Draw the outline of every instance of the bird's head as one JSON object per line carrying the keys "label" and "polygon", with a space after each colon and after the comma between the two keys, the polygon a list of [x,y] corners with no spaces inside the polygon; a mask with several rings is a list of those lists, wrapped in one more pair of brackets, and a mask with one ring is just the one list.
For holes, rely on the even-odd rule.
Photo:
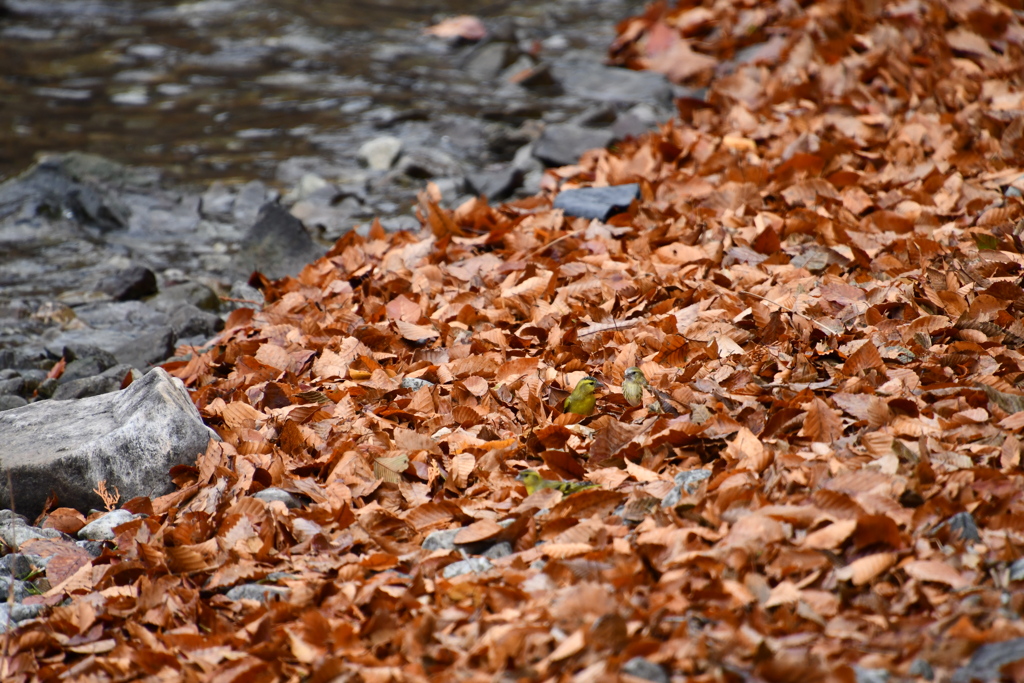
{"label": "bird's head", "polygon": [[647,380],[643,372],[638,366],[632,366],[625,371],[625,379],[629,381],[638,381],[644,384]]}
{"label": "bird's head", "polygon": [[592,376],[586,376],[579,381],[576,386],[575,391],[584,394],[589,394],[594,392],[596,388],[604,384]]}

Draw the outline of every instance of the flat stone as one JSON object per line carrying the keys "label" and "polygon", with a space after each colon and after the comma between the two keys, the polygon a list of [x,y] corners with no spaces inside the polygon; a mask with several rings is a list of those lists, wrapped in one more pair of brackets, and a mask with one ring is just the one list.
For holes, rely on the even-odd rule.
{"label": "flat stone", "polygon": [[[8,472],[14,489],[17,509],[33,518],[40,514],[50,493],[56,493],[61,505],[85,511],[102,506],[102,501],[93,490],[102,479],[109,489],[116,487],[125,501],[138,496],[156,497],[174,490],[167,473],[173,465],[192,464],[215,434],[204,425],[183,384],[158,367],[122,391],[71,401],[43,401],[0,413],[0,441],[6,445],[0,456],[0,466]],[[0,505],[10,506],[12,499],[5,476],[0,483]]]}
{"label": "flat stone", "polygon": [[636,71],[619,67],[604,66],[591,60],[579,60],[574,59],[556,62],[552,67],[552,73],[568,94],[587,100],[627,104],[632,105],[642,101],[672,111],[673,91],[671,85],[663,75],[648,71]]}
{"label": "flat stone", "polygon": [[639,184],[632,183],[618,186],[584,188],[562,191],[556,198],[553,204],[554,208],[562,209],[566,214],[591,219],[606,220],[611,216],[627,208],[633,200],[639,197]]}
{"label": "flat stone", "polygon": [[611,131],[580,126],[572,124],[556,124],[547,126],[534,146],[533,155],[550,166],[563,166],[577,163],[581,155],[589,150],[607,147],[614,140],[614,135]]}

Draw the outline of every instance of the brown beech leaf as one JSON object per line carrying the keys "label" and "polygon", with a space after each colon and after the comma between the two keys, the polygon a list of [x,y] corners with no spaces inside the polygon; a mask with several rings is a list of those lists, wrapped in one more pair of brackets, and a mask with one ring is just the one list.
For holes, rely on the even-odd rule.
{"label": "brown beech leaf", "polygon": [[831,443],[842,437],[843,428],[840,416],[820,398],[816,398],[802,407],[807,411],[803,426],[800,431],[800,436],[805,436],[816,442]]}
{"label": "brown beech leaf", "polygon": [[921,581],[942,583],[956,590],[968,587],[972,583],[952,567],[944,562],[931,560],[917,560],[901,564],[901,568],[910,576]]}
{"label": "brown beech leaf", "polygon": [[894,553],[877,553],[857,559],[846,566],[836,570],[835,575],[838,580],[850,581],[856,586],[866,584],[879,576],[895,564],[897,557]]}
{"label": "brown beech leaf", "polygon": [[453,541],[457,544],[468,544],[491,539],[504,531],[502,527],[492,520],[487,519],[475,522],[461,529]]}

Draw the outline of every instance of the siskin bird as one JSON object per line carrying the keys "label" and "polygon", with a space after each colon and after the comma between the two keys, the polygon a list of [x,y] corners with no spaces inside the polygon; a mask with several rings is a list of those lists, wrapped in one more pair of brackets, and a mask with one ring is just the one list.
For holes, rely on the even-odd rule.
{"label": "siskin bird", "polygon": [[579,381],[570,395],[564,400],[564,413],[573,413],[583,415],[589,415],[593,412],[596,405],[596,401],[595,388],[603,384],[593,377],[587,376]]}
{"label": "siskin bird", "polygon": [[626,370],[624,380],[622,384],[622,393],[627,402],[632,406],[636,406],[640,405],[643,399],[643,395],[644,387],[648,385],[647,379],[642,371],[639,367],[633,366]]}
{"label": "siskin bird", "polygon": [[528,494],[532,494],[541,489],[549,488],[557,490],[561,492],[565,495],[569,495],[580,491],[598,487],[598,485],[592,482],[563,481],[549,480],[542,478],[538,472],[534,470],[524,470],[517,476],[517,480],[523,483],[526,489]]}

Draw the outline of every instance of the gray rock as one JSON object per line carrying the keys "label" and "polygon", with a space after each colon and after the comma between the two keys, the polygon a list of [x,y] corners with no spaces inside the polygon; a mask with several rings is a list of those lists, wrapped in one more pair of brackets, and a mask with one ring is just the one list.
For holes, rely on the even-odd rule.
{"label": "gray rock", "polygon": [[294,496],[288,492],[276,487],[271,487],[258,492],[252,496],[265,502],[279,501],[285,504],[289,508],[293,509],[303,507],[302,503]]}
{"label": "gray rock", "polygon": [[403,144],[401,140],[393,136],[383,136],[365,142],[359,149],[357,153],[358,158],[372,170],[383,171],[390,169],[401,154]]}
{"label": "gray rock", "polygon": [[674,477],[675,485],[669,492],[662,501],[661,505],[665,508],[675,507],[682,499],[682,494],[684,490],[688,495],[694,495],[700,486],[700,483],[711,476],[711,472],[707,470],[699,469],[680,472]]}
{"label": "gray rock", "polygon": [[173,328],[166,326],[147,330],[115,348],[114,354],[120,363],[125,363],[144,371],[172,356],[176,338]]}
{"label": "gray rock", "polygon": [[422,547],[426,550],[430,551],[439,550],[450,550],[455,548],[454,537],[462,530],[459,528],[442,530],[432,532],[423,540]]}
{"label": "gray rock", "polygon": [[80,540],[75,542],[76,545],[86,551],[93,558],[97,557],[102,553],[104,548],[102,542],[98,541],[90,541]]}
{"label": "gray rock", "polygon": [[10,410],[21,407],[28,404],[28,401],[20,396],[14,395],[0,395],[0,412]]}
{"label": "gray rock", "polygon": [[201,195],[200,213],[205,217],[217,220],[228,221],[233,220],[233,212],[235,201],[235,193],[222,181],[218,180],[213,182],[207,190]]}
{"label": "gray rock", "polygon": [[233,587],[226,593],[226,597],[231,600],[244,600],[269,601],[275,598],[279,598],[286,601],[290,593],[288,588],[269,585],[250,583]]}
{"label": "gray rock", "polygon": [[240,266],[247,271],[258,270],[272,279],[296,274],[306,265],[319,258],[326,250],[315,243],[300,221],[291,215],[286,209],[275,203],[267,203],[261,209],[256,221],[243,240],[237,259]]}
{"label": "gray rock", "polygon": [[20,580],[25,580],[44,565],[39,561],[42,559],[37,556],[14,552],[0,558],[0,576],[8,577]]}
{"label": "gray rock", "polygon": [[678,472],[674,478],[675,483],[684,488],[689,495],[694,495],[698,490],[700,483],[710,478],[712,474],[710,470],[700,469]]}
{"label": "gray rock", "polygon": [[482,171],[469,175],[466,180],[476,193],[486,196],[490,201],[498,201],[508,198],[521,184],[524,175],[523,171],[513,166],[509,166],[499,169]]}
{"label": "gray rock", "polygon": [[633,657],[621,666],[621,673],[629,675],[656,683],[669,683],[670,679],[668,675],[661,666],[650,661],[642,657]]}
{"label": "gray rock", "polygon": [[946,522],[951,533],[954,537],[965,541],[978,542],[981,540],[979,531],[975,521],[970,513],[965,511],[955,514]]}
{"label": "gray rock", "polygon": [[[31,516],[39,515],[51,491],[57,495],[62,505],[85,511],[103,504],[93,490],[100,480],[105,480],[108,488],[116,487],[123,499],[145,496],[156,497],[174,489],[166,473],[173,465],[193,463],[215,434],[204,425],[183,384],[158,367],[122,391],[68,402],[38,402],[0,414],[0,441],[6,445],[0,456],[0,465],[8,472],[15,491],[17,509]],[[0,505],[11,505],[11,496],[6,476],[0,483]]]}
{"label": "gray rock", "polygon": [[1017,581],[1024,580],[1024,558],[1019,558],[1010,565],[1009,570],[1009,581]]}
{"label": "gray rock", "polygon": [[265,301],[263,293],[259,290],[243,281],[235,281],[232,285],[228,297],[229,301],[224,302],[226,309],[230,311],[240,308],[247,308],[258,309],[262,307]]}
{"label": "gray rock", "polygon": [[483,557],[474,557],[468,559],[455,562],[446,566],[443,571],[444,578],[449,579],[468,573],[479,573],[487,571],[493,568],[493,564],[487,559]]}
{"label": "gray rock", "polygon": [[122,301],[142,298],[156,293],[158,289],[155,273],[142,265],[134,265],[116,272],[102,279],[98,286],[99,291],[106,293],[116,300]]}
{"label": "gray rock", "polygon": [[0,185],[0,217],[5,217],[22,208],[27,203],[32,205],[29,210],[34,214],[66,216],[102,231],[122,230],[128,227],[129,210],[122,203],[111,195],[98,183],[81,173],[81,168],[75,168],[70,155],[54,155],[41,161],[25,173]]}
{"label": "gray rock", "polygon": [[202,310],[191,304],[186,303],[181,305],[170,314],[169,321],[174,332],[178,338],[198,336],[211,337],[224,328],[224,321],[216,314]]}
{"label": "gray rock", "polygon": [[495,78],[505,69],[514,63],[520,55],[518,47],[511,43],[493,41],[483,44],[469,54],[464,65],[465,71],[474,78],[480,80],[490,80]]}
{"label": "gray rock", "polygon": [[854,670],[856,683],[887,683],[890,677],[889,672],[883,669],[873,668],[865,668],[858,665],[854,665]]}
{"label": "gray rock", "polygon": [[39,398],[50,398],[59,386],[58,380],[55,378],[47,378],[38,385],[36,389],[36,393]]}
{"label": "gray rock", "polygon": [[12,604],[0,604],[0,633],[6,632],[10,628],[15,627],[19,622],[34,618],[43,611],[45,606],[40,604],[26,605],[16,602]]}
{"label": "gray rock", "polygon": [[102,355],[97,354],[78,358],[67,363],[64,371],[57,380],[62,385],[73,381],[96,376],[108,369],[117,365],[117,358],[109,352],[103,352]]}
{"label": "gray rock", "polygon": [[110,512],[84,526],[77,534],[78,538],[84,540],[107,541],[115,539],[114,528],[138,518],[128,510],[118,509]]}
{"label": "gray rock", "polygon": [[907,673],[911,676],[919,677],[929,681],[934,680],[934,669],[927,660],[921,658],[917,658],[912,661]]}
{"label": "gray rock", "polygon": [[[0,540],[9,547],[15,549],[20,548],[23,543],[29,540],[40,538],[62,538],[62,533],[54,529],[44,529],[32,526],[19,516],[4,520],[0,520]],[[21,505],[20,501],[30,492],[19,492],[20,496],[15,500],[15,504]],[[1,420],[4,415],[0,415]]]}
{"label": "gray rock", "polygon": [[232,212],[234,221],[242,225],[250,225],[256,220],[264,204],[272,198],[265,185],[256,179],[245,184],[238,192],[233,203]]}
{"label": "gray rock", "polygon": [[216,292],[208,286],[199,282],[189,281],[165,286],[161,292],[147,301],[149,306],[163,313],[170,313],[184,304],[190,304],[200,309],[216,312],[220,309],[220,299]]}
{"label": "gray rock", "polygon": [[422,147],[409,151],[403,155],[394,170],[397,174],[416,179],[423,179],[464,175],[464,168],[453,156],[439,149]]}
{"label": "gray rock", "polygon": [[967,683],[978,680],[983,681],[998,681],[1003,680],[1000,670],[1006,665],[1024,659],[1024,638],[1017,638],[1004,641],[985,644],[975,650],[968,663],[956,671],[951,678],[952,683]]}
{"label": "gray rock", "polygon": [[0,395],[21,395],[24,393],[26,384],[24,378],[18,375],[11,378],[0,380]]}
{"label": "gray rock", "polygon": [[404,377],[400,384],[401,388],[417,390],[425,386],[434,386],[434,384],[430,381],[418,378]]}
{"label": "gray rock", "polygon": [[638,183],[607,187],[595,187],[566,190],[559,193],[554,202],[554,208],[562,209],[566,214],[591,219],[606,220],[612,215],[626,209],[634,199],[638,198],[640,192]]}
{"label": "gray rock", "polygon": [[556,124],[547,126],[535,145],[533,151],[534,156],[550,166],[563,166],[577,163],[582,154],[588,150],[607,147],[614,140],[614,135],[611,131],[584,127],[571,124]]}
{"label": "gray rock", "polygon": [[38,594],[38,591],[33,591],[34,586],[30,582],[14,579],[7,576],[0,576],[0,602],[16,603],[20,603],[33,594]]}
{"label": "gray rock", "polygon": [[588,100],[618,103],[624,103],[630,105],[643,102],[671,111],[673,96],[672,87],[663,75],[649,71],[635,71],[623,68],[604,66],[593,60],[580,60],[570,59],[553,64],[551,72],[568,94]]}
{"label": "gray rock", "polygon": [[119,379],[111,376],[98,375],[91,377],[85,377],[60,385],[52,396],[53,400],[63,401],[100,395],[120,390],[123,378]]}
{"label": "gray rock", "polygon": [[490,546],[486,551],[482,553],[482,557],[490,559],[499,559],[513,554],[514,550],[512,543],[505,541]]}

